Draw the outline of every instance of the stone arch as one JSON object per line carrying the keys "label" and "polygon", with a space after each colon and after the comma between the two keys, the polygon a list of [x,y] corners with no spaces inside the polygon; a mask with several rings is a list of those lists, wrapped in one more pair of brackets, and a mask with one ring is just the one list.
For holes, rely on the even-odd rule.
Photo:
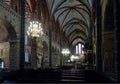
{"label": "stone arch", "polygon": [[[3,38],[2,36],[1,43],[3,43],[5,46],[3,46],[5,49],[6,45],[7,45],[7,47],[9,50],[8,49],[6,53],[8,53],[8,57],[4,57],[6,60],[6,58],[9,60],[5,61],[6,66],[7,67],[9,67],[11,69],[18,69],[19,67],[19,57],[18,59],[19,55],[19,47],[18,49],[19,44],[19,40],[17,40],[18,36],[17,38],[17,34],[15,30],[15,29],[12,24],[5,19],[4,19],[0,17],[0,26],[1,32],[5,33],[3,34],[4,36]],[[6,64],[7,61],[9,63]]]}

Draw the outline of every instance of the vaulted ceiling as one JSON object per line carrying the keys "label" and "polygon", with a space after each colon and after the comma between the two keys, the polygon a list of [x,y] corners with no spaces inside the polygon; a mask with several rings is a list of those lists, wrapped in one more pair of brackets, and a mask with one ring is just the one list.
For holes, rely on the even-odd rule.
{"label": "vaulted ceiling", "polygon": [[[90,32],[90,28],[92,13],[92,6],[93,0],[46,0],[47,6],[48,9],[51,16],[54,16],[56,22],[57,21],[58,21],[60,25],[61,30],[65,33],[69,41],[73,46],[80,42],[84,44],[86,40],[88,40]],[[36,1],[32,0],[26,0],[28,4],[26,5],[29,5],[29,8],[26,6],[29,10],[26,11],[31,12],[29,11],[33,12],[34,10],[35,4],[34,2]]]}
{"label": "vaulted ceiling", "polygon": [[74,45],[80,42],[82,43],[86,43],[85,42],[89,37],[89,35],[90,31],[89,33],[91,19],[92,7],[93,0],[46,0],[50,14],[55,17],[55,20],[58,21],[59,21],[60,26],[63,31],[64,32],[65,32],[67,37],[68,37],[70,44],[71,42],[73,46]]}
{"label": "vaulted ceiling", "polygon": [[[47,4],[47,7],[51,16],[54,16],[56,22],[57,21],[58,21],[60,25],[61,30],[65,33],[69,41],[73,46],[80,42],[82,43],[86,43],[84,42],[89,38],[90,32],[90,28],[92,13],[92,4],[94,0],[45,0]],[[35,11],[35,7],[36,5],[35,0],[26,0],[27,4],[26,5],[26,15],[27,17],[25,18],[32,18],[30,17],[33,12],[35,12],[34,9]],[[6,1],[7,3],[12,0],[3,0]]]}

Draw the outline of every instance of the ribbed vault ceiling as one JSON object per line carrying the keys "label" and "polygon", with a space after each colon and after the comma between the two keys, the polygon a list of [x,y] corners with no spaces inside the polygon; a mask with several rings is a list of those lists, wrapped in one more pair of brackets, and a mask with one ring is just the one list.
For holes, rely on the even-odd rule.
{"label": "ribbed vault ceiling", "polygon": [[[63,32],[65,32],[66,36],[68,37],[69,43],[73,45],[73,46],[80,42],[82,43],[86,43],[85,42],[89,37],[90,31],[90,27],[92,8],[92,4],[94,0],[46,0],[47,4],[47,7],[51,16],[54,16],[55,20],[58,21]],[[35,0],[26,0],[27,2],[26,8],[27,8],[26,13],[28,13],[27,18],[29,18],[29,16],[30,12],[34,12],[35,4]],[[29,6],[28,8],[27,5]]]}
{"label": "ribbed vault ceiling", "polygon": [[[65,32],[66,36],[68,37],[69,41],[73,46],[78,43],[81,42],[81,43],[85,43],[85,42],[89,36],[90,33],[89,33],[91,18],[92,6],[93,0],[46,0],[48,9],[52,17],[53,15],[56,21],[58,21],[63,32]],[[26,0],[27,4],[26,5],[26,14],[27,18],[30,18],[32,12],[34,12],[35,8],[35,0]],[[5,0],[3,1],[7,3],[11,1],[12,0]]]}
{"label": "ribbed vault ceiling", "polygon": [[83,43],[85,42],[89,35],[89,30],[91,18],[92,5],[92,1],[94,0],[46,0],[50,14],[55,17],[55,20],[58,21],[59,21],[60,26],[63,31],[64,33],[65,31],[67,38],[68,36],[69,42],[73,45],[74,45],[80,42]]}
{"label": "ribbed vault ceiling", "polygon": [[[65,32],[67,39],[68,37],[69,43],[70,43],[74,46],[76,44],[80,42],[82,43],[86,43],[85,42],[89,36],[89,31],[90,27],[91,17],[92,6],[93,0],[46,0],[47,4],[47,7],[52,17],[53,15],[55,19],[55,20],[59,22],[60,26],[62,31]],[[26,0],[27,4],[26,5],[26,18],[31,18],[31,16],[32,12],[36,12],[34,11],[35,9],[35,0]],[[11,0],[4,0],[5,3],[10,4]]]}

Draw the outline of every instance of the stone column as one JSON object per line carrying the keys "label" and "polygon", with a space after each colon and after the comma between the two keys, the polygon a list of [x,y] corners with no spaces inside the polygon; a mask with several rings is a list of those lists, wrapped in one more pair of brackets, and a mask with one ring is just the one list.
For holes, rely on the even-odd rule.
{"label": "stone column", "polygon": [[20,35],[20,66],[19,64],[20,68],[20,69],[24,69],[24,65],[25,61],[24,59],[25,55],[25,51],[24,47],[26,46],[24,44],[25,40],[24,42],[25,38],[25,0],[21,0],[21,4],[20,2],[21,6],[21,25],[20,32],[21,30]]}
{"label": "stone column", "polygon": [[37,68],[41,68],[42,58],[42,56],[38,56],[37,64]]}
{"label": "stone column", "polygon": [[96,8],[97,14],[96,12],[97,16],[96,14],[97,22],[97,65],[96,68],[97,66],[97,71],[100,72],[102,72],[102,32],[101,19],[102,18],[101,15],[101,0],[97,0],[96,3]]}
{"label": "stone column", "polygon": [[[38,37],[37,46],[37,59],[38,57],[37,62],[37,67],[40,68],[41,68],[42,63],[42,59],[44,59],[44,49],[46,51],[47,50],[42,48],[44,48],[43,41],[40,39],[41,38],[43,37],[40,37],[39,39]],[[39,41],[39,42],[38,43],[38,41]],[[45,46],[45,48],[46,48],[46,47]],[[45,52],[45,53],[46,53],[47,52]]]}
{"label": "stone column", "polygon": [[50,20],[49,27],[49,67],[52,67],[52,20]]}
{"label": "stone column", "polygon": [[36,43],[37,38],[35,37],[34,36],[32,40],[32,44],[31,48],[32,46],[31,51],[31,64],[34,69],[38,68],[37,67],[37,63],[38,59],[37,54],[37,41]]}
{"label": "stone column", "polygon": [[60,37],[60,68],[62,65],[62,52],[61,54],[62,50],[62,42]]}
{"label": "stone column", "polygon": [[10,51],[9,56],[9,64],[10,70],[15,70],[20,68],[19,65],[19,59],[20,61],[19,57],[20,59],[19,55],[20,57],[19,50],[19,41],[15,40],[16,41],[10,41],[10,49],[9,53]]}
{"label": "stone column", "polygon": [[119,19],[120,11],[120,1],[118,0],[114,0],[114,20],[115,26],[114,24],[115,28],[115,77],[118,81],[119,83],[120,81],[120,17]]}

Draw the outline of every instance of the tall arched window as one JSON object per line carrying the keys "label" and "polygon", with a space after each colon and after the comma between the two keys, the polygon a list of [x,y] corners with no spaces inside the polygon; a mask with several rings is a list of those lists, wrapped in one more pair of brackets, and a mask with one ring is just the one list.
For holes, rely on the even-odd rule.
{"label": "tall arched window", "polygon": [[4,62],[1,58],[0,61],[0,68],[4,68]]}
{"label": "tall arched window", "polygon": [[83,47],[84,49],[84,45],[82,43],[78,43],[76,46],[76,55],[84,54]]}
{"label": "tall arched window", "polygon": [[25,62],[29,62],[29,54],[27,50],[25,50]]}

